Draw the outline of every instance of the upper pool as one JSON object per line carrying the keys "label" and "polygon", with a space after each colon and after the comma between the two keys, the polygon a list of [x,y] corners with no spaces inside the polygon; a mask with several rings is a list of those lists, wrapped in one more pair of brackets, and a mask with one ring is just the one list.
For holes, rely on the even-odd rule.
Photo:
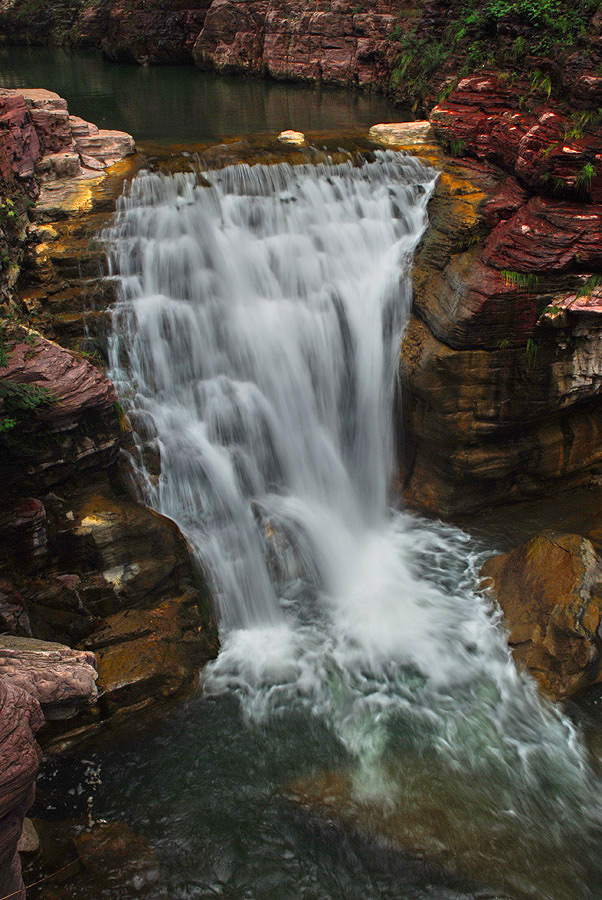
{"label": "upper pool", "polygon": [[382,121],[397,121],[405,117],[382,96],[356,91],[237,77],[226,77],[200,71],[192,66],[155,67],[118,64],[106,60],[96,51],[69,52],[54,48],[0,47],[0,87],[41,87],[55,91],[67,99],[70,111],[102,127],[126,130],[138,140],[152,140],[167,143],[196,143],[245,134],[259,134],[292,128],[303,131],[354,131]]}

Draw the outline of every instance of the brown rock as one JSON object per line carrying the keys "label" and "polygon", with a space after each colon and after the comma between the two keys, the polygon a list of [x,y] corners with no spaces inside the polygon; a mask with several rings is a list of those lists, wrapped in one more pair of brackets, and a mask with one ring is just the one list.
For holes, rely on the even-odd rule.
{"label": "brown rock", "polygon": [[156,884],[159,876],[158,862],[152,848],[142,836],[136,834],[129,826],[122,822],[98,824],[76,836],[74,841],[79,858],[85,869],[94,875],[110,879],[114,884],[116,877],[123,886],[136,877],[137,890]]}
{"label": "brown rock", "polygon": [[492,579],[492,587],[510,628],[509,641],[516,659],[534,675],[543,691],[555,699],[566,699],[581,689],[602,679],[602,644],[599,632],[602,621],[602,563],[589,540],[580,536],[544,531],[514,550],[488,560],[482,570],[483,577]]}

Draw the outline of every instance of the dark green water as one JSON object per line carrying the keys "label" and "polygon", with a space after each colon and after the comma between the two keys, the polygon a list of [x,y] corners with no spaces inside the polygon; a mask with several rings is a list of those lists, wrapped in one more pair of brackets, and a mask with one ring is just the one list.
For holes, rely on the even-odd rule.
{"label": "dark green water", "polygon": [[0,86],[12,88],[25,87],[43,87],[56,92],[67,99],[70,111],[102,127],[128,131],[138,140],[151,140],[166,143],[195,143],[237,135],[276,132],[289,128],[304,131],[352,131],[384,121],[399,121],[400,113],[381,96],[285,83],[220,76],[199,71],[192,66],[142,67],[111,63],[94,51],[83,51],[73,54],[59,49],[0,47]]}

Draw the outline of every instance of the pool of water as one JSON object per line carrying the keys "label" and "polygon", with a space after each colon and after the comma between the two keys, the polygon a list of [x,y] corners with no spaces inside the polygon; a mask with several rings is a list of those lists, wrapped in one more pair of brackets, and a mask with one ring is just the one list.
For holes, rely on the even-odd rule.
{"label": "pool of water", "polygon": [[378,122],[409,118],[379,95],[273,81],[226,77],[200,71],[192,66],[155,67],[118,64],[105,60],[99,52],[81,51],[74,53],[52,48],[0,47],[0,87],[42,87],[56,92],[67,99],[70,111],[102,127],[128,131],[137,140],[151,140],[169,144],[196,143],[238,135],[277,132],[290,128],[303,131],[351,131],[368,128]]}

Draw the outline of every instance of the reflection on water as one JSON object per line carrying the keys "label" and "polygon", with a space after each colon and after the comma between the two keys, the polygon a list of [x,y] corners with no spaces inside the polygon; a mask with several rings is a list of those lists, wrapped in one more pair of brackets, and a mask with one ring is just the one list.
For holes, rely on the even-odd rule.
{"label": "reflection on water", "polygon": [[290,128],[306,131],[340,130],[345,131],[364,128],[381,121],[397,121],[404,116],[382,97],[363,93],[269,81],[220,76],[199,71],[192,66],[142,67],[111,63],[94,50],[71,53],[59,49],[0,47],[0,87],[42,87],[55,91],[68,100],[70,111],[103,127],[126,130],[138,140],[155,140],[170,143],[200,142],[228,136],[284,130]]}

